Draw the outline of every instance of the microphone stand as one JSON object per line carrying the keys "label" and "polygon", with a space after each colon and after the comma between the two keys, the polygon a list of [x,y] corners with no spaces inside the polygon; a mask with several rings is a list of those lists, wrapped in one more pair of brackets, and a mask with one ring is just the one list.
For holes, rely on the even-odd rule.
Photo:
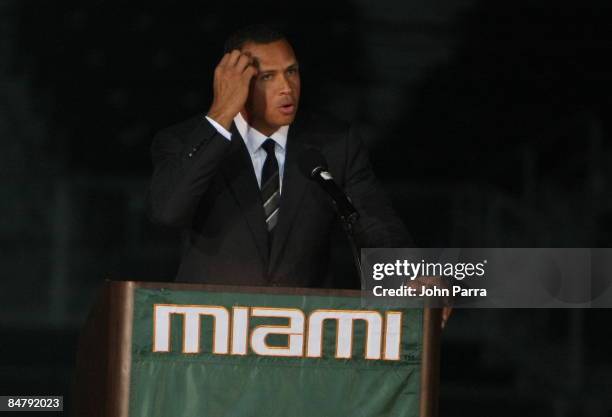
{"label": "microphone stand", "polygon": [[360,254],[354,238],[353,229],[354,223],[359,219],[359,214],[352,205],[349,198],[342,192],[334,182],[332,176],[327,170],[327,165],[322,155],[318,151],[310,150],[310,153],[303,154],[301,168],[306,176],[318,183],[329,196],[338,215],[348,240],[352,253],[354,265],[357,270],[358,278],[362,281],[361,265]]}
{"label": "microphone stand", "polygon": [[362,277],[360,254],[354,238],[353,229],[354,223],[358,220],[359,216],[357,212],[345,213],[339,209],[338,205],[334,202],[337,212],[351,248],[353,259],[354,264],[357,270],[358,276],[361,281]]}

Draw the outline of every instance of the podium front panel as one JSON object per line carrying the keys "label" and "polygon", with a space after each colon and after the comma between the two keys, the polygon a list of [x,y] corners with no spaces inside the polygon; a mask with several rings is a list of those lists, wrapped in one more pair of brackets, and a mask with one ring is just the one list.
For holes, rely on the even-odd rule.
{"label": "podium front panel", "polygon": [[168,417],[187,416],[210,417],[281,417],[384,416],[410,417],[422,415],[421,393],[424,323],[423,309],[381,308],[363,308],[360,297],[329,294],[267,292],[169,288],[137,287],[133,290],[133,304],[129,393],[129,417]]}

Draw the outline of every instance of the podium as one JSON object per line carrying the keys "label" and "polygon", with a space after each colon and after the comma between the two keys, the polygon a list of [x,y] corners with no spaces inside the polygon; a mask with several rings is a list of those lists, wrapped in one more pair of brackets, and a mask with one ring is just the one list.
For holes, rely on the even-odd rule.
{"label": "podium", "polygon": [[74,415],[92,417],[175,417],[186,416],[209,417],[232,416],[256,417],[292,416],[296,417],[375,416],[436,417],[439,377],[440,310],[433,308],[372,307],[364,304],[360,291],[264,287],[243,287],[172,283],[118,282],[107,281],[99,294],[80,336],[75,380]]}

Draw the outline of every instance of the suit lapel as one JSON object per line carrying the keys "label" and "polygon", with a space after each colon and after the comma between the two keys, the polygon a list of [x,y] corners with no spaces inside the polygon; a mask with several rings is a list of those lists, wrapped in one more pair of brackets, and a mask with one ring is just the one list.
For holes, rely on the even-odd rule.
{"label": "suit lapel", "polygon": [[308,180],[299,170],[298,165],[298,157],[306,147],[303,139],[305,139],[303,130],[297,123],[289,130],[289,137],[287,141],[286,155],[281,196],[278,222],[275,229],[272,244],[268,271],[270,273],[280,260],[281,255],[297,213],[300,209],[302,201]]}
{"label": "suit lapel", "polygon": [[269,258],[268,243],[268,234],[265,221],[265,216],[259,188],[251,159],[243,139],[233,123],[232,126],[232,146],[230,152],[221,169],[235,197],[239,204],[246,219],[255,241],[264,265],[268,265]]}

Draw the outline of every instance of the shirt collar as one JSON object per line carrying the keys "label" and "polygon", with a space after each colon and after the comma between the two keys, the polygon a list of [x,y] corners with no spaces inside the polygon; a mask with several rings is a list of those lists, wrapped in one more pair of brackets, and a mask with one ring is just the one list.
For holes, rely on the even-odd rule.
{"label": "shirt collar", "polygon": [[[264,135],[249,125],[248,124],[240,112],[233,118],[238,131],[242,137],[250,154],[254,154],[261,146],[268,137]],[[286,146],[289,128],[289,124],[281,127],[269,137],[272,139],[284,150]]]}

